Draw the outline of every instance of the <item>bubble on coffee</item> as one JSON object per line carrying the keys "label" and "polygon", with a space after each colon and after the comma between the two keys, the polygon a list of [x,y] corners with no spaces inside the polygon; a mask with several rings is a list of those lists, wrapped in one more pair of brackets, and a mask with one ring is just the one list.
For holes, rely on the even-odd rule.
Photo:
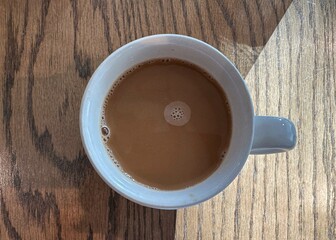
{"label": "bubble on coffee", "polygon": [[104,142],[107,142],[109,140],[110,134],[110,129],[105,125],[104,124],[101,128],[101,132]]}
{"label": "bubble on coffee", "polygon": [[222,153],[220,155],[220,159],[223,161],[225,159],[227,151],[226,153],[226,151],[222,151]]}
{"label": "bubble on coffee", "polygon": [[167,105],[164,110],[163,114],[166,121],[168,123],[174,126],[183,126],[188,123],[191,117],[191,110],[189,106],[184,102],[180,101],[174,101]]}

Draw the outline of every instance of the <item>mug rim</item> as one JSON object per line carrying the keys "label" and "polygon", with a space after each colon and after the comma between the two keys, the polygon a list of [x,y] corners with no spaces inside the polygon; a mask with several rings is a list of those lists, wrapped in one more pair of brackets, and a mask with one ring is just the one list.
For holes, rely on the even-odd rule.
{"label": "mug rim", "polygon": [[[104,60],[95,71],[91,77],[87,85],[84,93],[82,99],[80,113],[80,131],[83,144],[86,153],[94,169],[107,185],[124,197],[139,204],[149,207],[163,209],[176,209],[191,206],[206,201],[225,189],[238,175],[246,162],[251,149],[254,130],[254,114],[252,100],[249,92],[243,78],[238,70],[232,62],[221,52],[209,44],[195,38],[183,35],[175,34],[158,34],[156,35],[152,35],[137,39],[126,44],[117,49],[106,58]],[[171,205],[167,204],[163,205],[159,203],[154,204],[144,200],[130,196],[124,189],[119,188],[116,184],[109,181],[101,171],[97,165],[97,160],[92,155],[84,129],[85,125],[85,115],[87,100],[87,96],[89,95],[91,86],[94,80],[101,72],[109,60],[115,56],[122,53],[126,49],[132,45],[151,40],[156,40],[162,38],[178,39],[182,38],[185,40],[195,42],[204,46],[222,58],[229,66],[231,72],[230,73],[235,75],[235,80],[239,79],[241,89],[244,91],[245,100],[246,100],[249,106],[247,107],[250,111],[245,114],[248,114],[251,122],[251,128],[249,134],[249,146],[245,149],[244,157],[239,166],[229,178],[227,182],[222,184],[217,190],[196,201]],[[169,191],[159,190],[162,192],[175,192],[182,191],[185,189]]]}

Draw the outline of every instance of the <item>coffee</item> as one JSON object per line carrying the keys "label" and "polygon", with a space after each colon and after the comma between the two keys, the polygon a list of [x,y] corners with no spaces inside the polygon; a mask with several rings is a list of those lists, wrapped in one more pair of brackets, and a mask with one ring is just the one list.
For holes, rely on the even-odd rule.
{"label": "coffee", "polygon": [[232,128],[232,123],[229,105],[224,92],[213,78],[207,73],[195,65],[176,59],[157,59],[140,64],[126,72],[115,82],[105,100],[102,115],[102,137],[112,160],[131,178],[147,186],[163,190],[171,190],[182,189],[197,184],[212,174],[221,163],[229,146]]}

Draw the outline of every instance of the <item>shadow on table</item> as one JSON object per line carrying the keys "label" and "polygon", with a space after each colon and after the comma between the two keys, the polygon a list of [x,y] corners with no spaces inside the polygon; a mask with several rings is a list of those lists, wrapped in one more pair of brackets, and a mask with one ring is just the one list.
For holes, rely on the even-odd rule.
{"label": "shadow on table", "polygon": [[109,188],[100,178],[97,173],[92,170],[89,175],[83,186],[80,187],[80,201],[83,212],[80,223],[76,227],[79,232],[87,232],[88,239],[94,235],[104,235],[108,239],[174,239],[175,231],[176,211],[168,210],[159,210],[141,206],[126,199]]}

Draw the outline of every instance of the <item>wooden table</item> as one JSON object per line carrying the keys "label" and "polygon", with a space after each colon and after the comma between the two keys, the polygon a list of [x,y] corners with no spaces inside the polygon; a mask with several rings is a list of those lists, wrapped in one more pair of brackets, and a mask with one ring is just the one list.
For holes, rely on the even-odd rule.
{"label": "wooden table", "polygon": [[[194,1],[170,1],[164,0],[118,1],[41,0],[11,1],[1,0],[0,5],[0,67],[1,111],[0,144],[0,239],[174,239],[278,239],[336,239],[336,133],[336,2],[332,0],[254,0],[222,1],[216,0]],[[103,59],[120,46],[140,37],[159,33],[176,33],[189,35],[210,43],[229,57],[243,74],[250,89],[255,106],[256,115],[277,115],[290,118],[297,125],[298,141],[296,149],[288,153],[272,155],[251,156],[238,178],[224,191],[211,200],[197,206],[176,211],[161,211],[143,207],[126,200],[107,187],[92,168],[83,150],[79,132],[79,106],[84,89],[93,72]]]}

